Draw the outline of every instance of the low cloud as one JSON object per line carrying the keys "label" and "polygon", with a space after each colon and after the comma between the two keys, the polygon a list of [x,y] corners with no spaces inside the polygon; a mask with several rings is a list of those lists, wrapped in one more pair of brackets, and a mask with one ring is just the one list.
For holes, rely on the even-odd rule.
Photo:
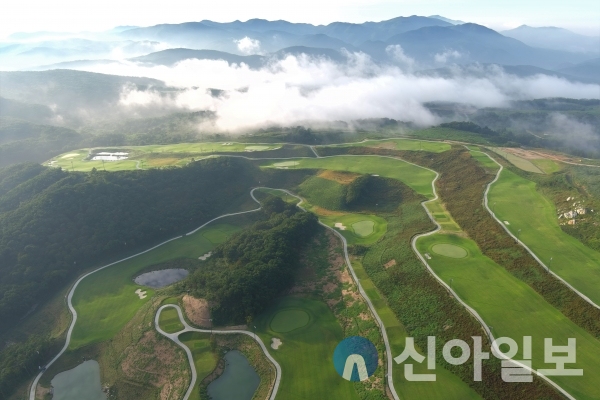
{"label": "low cloud", "polygon": [[[135,109],[137,113],[146,108],[174,108],[193,111],[204,110],[213,112],[215,116],[213,129],[232,132],[274,124],[289,126],[310,121],[317,123],[374,118],[391,118],[424,126],[442,122],[422,104],[437,101],[456,102],[481,107],[507,107],[512,101],[548,97],[599,98],[599,85],[575,83],[560,78],[541,75],[523,78],[508,74],[498,67],[480,66],[456,70],[452,77],[414,75],[407,67],[412,61],[402,58],[401,46],[390,49],[404,65],[382,66],[374,63],[363,53],[347,53],[348,62],[341,64],[326,59],[290,55],[280,60],[273,60],[260,69],[251,69],[244,64],[229,64],[224,61],[200,60],[185,60],[172,67],[160,66],[149,67],[130,62],[96,66],[92,71],[127,76],[144,76],[158,79],[179,90],[167,95],[156,90],[141,91],[131,87],[124,88],[120,102],[122,107]],[[224,90],[219,96],[212,96],[210,89]]]}
{"label": "low cloud", "polygon": [[434,55],[434,59],[436,63],[439,63],[444,64],[451,60],[457,60],[461,58],[462,57],[461,53],[455,50],[447,50],[442,53],[438,53]]}
{"label": "low cloud", "polygon": [[245,54],[258,54],[260,51],[260,40],[252,39],[246,36],[242,39],[238,40],[233,40],[237,45],[239,51]]}
{"label": "low cloud", "polygon": [[415,64],[415,60],[405,54],[404,51],[400,45],[388,45],[385,50],[388,54],[399,66],[405,70],[409,71],[413,71]]}

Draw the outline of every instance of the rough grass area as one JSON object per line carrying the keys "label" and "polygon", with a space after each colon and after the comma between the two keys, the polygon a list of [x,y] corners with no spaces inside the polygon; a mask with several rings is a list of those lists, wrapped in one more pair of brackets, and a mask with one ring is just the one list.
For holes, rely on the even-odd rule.
{"label": "rough grass area", "polygon": [[309,178],[299,185],[297,189],[297,193],[311,204],[324,208],[332,210],[341,210],[345,208],[345,204],[344,200],[346,195],[345,186],[333,180],[323,178],[316,176],[314,176]]}

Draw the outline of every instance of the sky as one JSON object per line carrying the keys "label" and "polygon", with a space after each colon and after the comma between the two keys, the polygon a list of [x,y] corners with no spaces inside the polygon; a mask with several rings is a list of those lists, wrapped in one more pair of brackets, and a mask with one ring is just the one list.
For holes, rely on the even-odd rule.
{"label": "sky", "polygon": [[210,0],[172,0],[160,2],[155,0],[52,0],[4,0],[0,8],[0,39],[14,32],[56,31],[60,32],[101,31],[120,25],[148,26],[163,23],[177,23],[207,19],[222,22],[259,18],[271,20],[283,19],[293,22],[304,22],[316,24],[325,24],[336,21],[360,23],[367,21],[379,21],[401,16],[419,15],[426,16],[438,14],[448,18],[481,24],[497,30],[511,29],[524,24],[532,26],[559,26],[586,35],[600,36],[600,3],[596,0],[397,0],[252,0]]}

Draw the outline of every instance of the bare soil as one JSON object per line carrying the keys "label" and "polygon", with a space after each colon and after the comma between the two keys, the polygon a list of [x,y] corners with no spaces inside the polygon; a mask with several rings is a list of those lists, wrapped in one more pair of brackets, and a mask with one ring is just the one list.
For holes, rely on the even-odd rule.
{"label": "bare soil", "polygon": [[200,299],[192,296],[186,295],[183,298],[183,302],[184,310],[188,319],[196,325],[201,327],[205,327],[209,328],[213,326],[212,322],[210,320],[210,307],[209,303],[204,299]]}

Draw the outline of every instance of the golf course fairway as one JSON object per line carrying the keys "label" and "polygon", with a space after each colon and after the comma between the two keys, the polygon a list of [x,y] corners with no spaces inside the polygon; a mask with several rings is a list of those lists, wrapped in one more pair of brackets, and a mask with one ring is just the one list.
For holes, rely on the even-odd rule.
{"label": "golf course fairway", "polygon": [[573,237],[561,230],[554,204],[542,194],[536,190],[536,184],[505,169],[501,173],[499,180],[493,185],[489,193],[489,204],[493,211],[500,220],[510,222],[506,227],[524,243],[554,272],[594,302],[600,306],[600,253],[589,248]]}
{"label": "golf course fairway", "polygon": [[[276,350],[270,350],[271,354],[281,366],[282,376],[278,396],[283,399],[360,399],[355,389],[353,383],[340,378],[333,366],[332,359],[334,350],[338,343],[344,339],[342,329],[335,317],[326,304],[321,301],[297,297],[284,297],[262,314],[255,319],[253,323],[257,328],[256,332],[265,343],[271,343],[272,337],[279,338],[283,344]],[[290,310],[300,311],[310,316],[310,322],[303,326],[287,332],[278,332],[273,329],[273,320],[282,312],[290,312]],[[287,319],[281,324],[285,327],[288,323]],[[282,326],[277,323],[277,327]]]}
{"label": "golf course fairway", "polygon": [[[600,342],[563,315],[526,284],[482,254],[474,241],[454,235],[437,233],[419,238],[417,242],[418,251],[422,254],[429,253],[432,257],[426,261],[439,277],[451,287],[463,301],[476,310],[490,328],[495,337],[510,337],[519,344],[519,352],[515,359],[522,360],[522,345],[524,336],[532,336],[532,365],[534,369],[555,369],[557,364],[546,364],[544,356],[544,338],[553,338],[553,345],[566,345],[569,338],[575,338],[577,347],[576,363],[565,365],[569,369],[583,369],[583,376],[551,376],[550,378],[577,399],[600,399],[600,389],[596,377],[600,372]],[[453,244],[467,250],[469,255],[463,258],[453,258],[437,255],[431,249],[438,244]]]}
{"label": "golf course fairway", "polygon": [[[74,328],[69,348],[75,349],[85,345],[111,339],[132,318],[140,307],[152,297],[154,291],[149,288],[140,286],[133,282],[133,277],[149,266],[178,258],[197,258],[205,254],[215,246],[214,240],[224,241],[228,237],[242,228],[235,223],[242,220],[229,216],[226,223],[220,223],[212,224],[191,235],[174,240],[146,253],[119,263],[97,272],[82,280],[73,296],[72,303],[78,314],[78,318]],[[135,292],[138,288],[146,292],[146,297],[141,298]]]}
{"label": "golf course fairway", "polygon": [[418,193],[430,198],[434,197],[431,183],[435,177],[435,173],[427,169],[412,164],[397,158],[378,156],[349,156],[337,156],[294,160],[298,162],[297,169],[303,168],[324,169],[353,172],[363,174],[375,174],[380,176],[399,180],[414,190]]}

